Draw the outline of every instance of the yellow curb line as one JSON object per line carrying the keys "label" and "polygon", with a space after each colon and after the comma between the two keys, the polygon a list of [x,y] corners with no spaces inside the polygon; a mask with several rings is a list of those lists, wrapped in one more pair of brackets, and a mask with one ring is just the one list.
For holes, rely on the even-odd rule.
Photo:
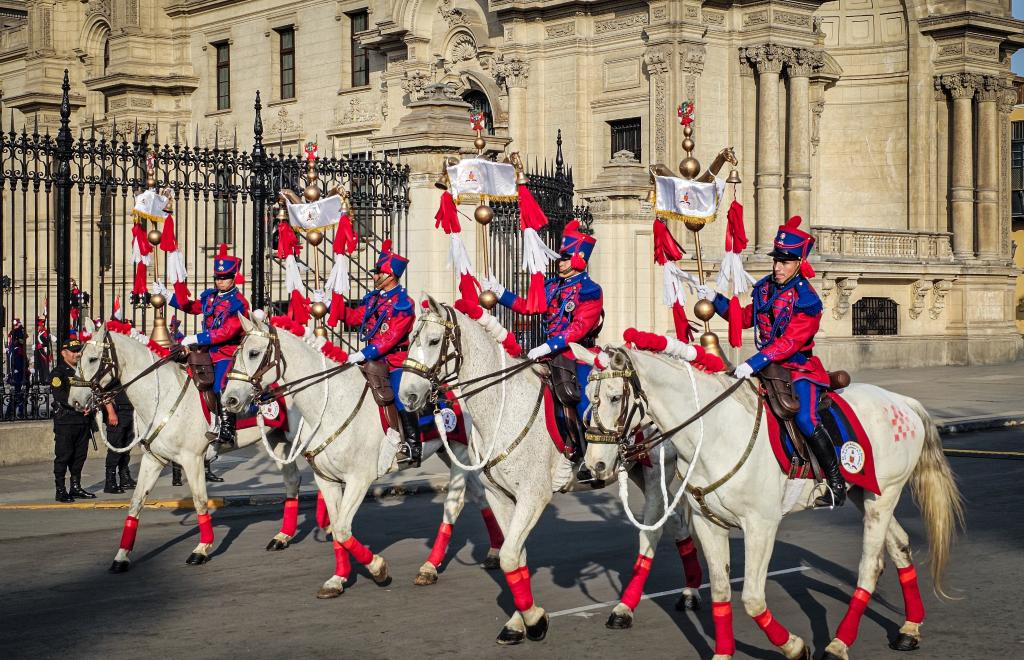
{"label": "yellow curb line", "polygon": [[[106,510],[127,509],[131,502],[125,501],[123,502],[86,502],[64,503],[0,503],[0,510],[64,510],[87,509],[101,509]],[[143,508],[162,509],[194,509],[194,501],[190,499],[147,500]],[[212,498],[208,500],[207,506],[212,509],[223,508],[225,504],[225,498]]]}
{"label": "yellow curb line", "polygon": [[984,450],[966,449],[944,448],[943,451],[950,454],[976,454],[1000,456],[1019,456],[1024,457],[1024,452],[1018,451],[1002,451]]}

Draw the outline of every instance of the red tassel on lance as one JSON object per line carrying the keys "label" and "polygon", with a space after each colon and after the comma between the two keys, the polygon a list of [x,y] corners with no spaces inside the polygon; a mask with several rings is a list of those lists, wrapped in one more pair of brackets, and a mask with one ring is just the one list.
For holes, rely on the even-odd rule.
{"label": "red tassel on lance", "polygon": [[449,191],[445,191],[441,196],[440,205],[435,217],[436,221],[435,228],[441,227],[445,234],[461,233],[461,226],[458,217],[457,209],[453,197]]}
{"label": "red tassel on lance", "polygon": [[676,261],[682,258],[684,252],[682,248],[672,235],[665,222],[660,219],[656,218],[653,224],[654,257],[656,262],[660,265],[664,265],[668,261]]}
{"label": "red tassel on lance", "polygon": [[743,207],[739,202],[734,200],[730,206],[727,215],[728,221],[726,233],[726,239],[725,248],[727,252],[740,253],[747,247],[749,241],[746,235],[743,219]]}
{"label": "red tassel on lance", "polygon": [[800,265],[800,272],[803,277],[807,279],[811,279],[815,276],[815,272],[813,267],[807,259],[803,259]]}
{"label": "red tassel on lance", "polygon": [[625,343],[635,346],[636,344],[636,339],[640,331],[635,328],[631,327],[626,329],[623,333],[623,339]]}
{"label": "red tassel on lance", "polygon": [[170,354],[170,349],[163,346],[150,339],[147,345],[148,349],[159,357],[163,358]]}
{"label": "red tassel on lance", "polygon": [[524,352],[522,347],[520,346],[513,333],[508,332],[505,338],[502,342],[502,346],[511,357],[516,358],[521,357]]}
{"label": "red tassel on lance", "polygon": [[[484,312],[483,308],[477,303],[476,299],[458,298],[453,305],[456,310],[468,316],[474,320],[481,318]],[[426,301],[424,301],[425,305],[426,308]]]}
{"label": "red tassel on lance", "polygon": [[303,326],[308,322],[310,315],[310,301],[297,290],[291,292],[288,314],[294,322]]}
{"label": "red tassel on lance", "polygon": [[330,313],[327,320],[327,327],[333,327],[340,321],[344,321],[345,303],[345,298],[343,294],[332,292],[332,295],[330,307]]}
{"label": "red tassel on lance", "polygon": [[580,252],[578,251],[573,254],[573,255],[570,261],[570,265],[572,269],[576,270],[581,272],[586,269],[587,263]]}
{"label": "red tassel on lance", "polygon": [[159,244],[160,249],[166,252],[175,252],[178,248],[175,233],[175,225],[173,216],[168,213],[164,221],[163,229],[161,233],[161,240]]}
{"label": "red tassel on lance", "polygon": [[731,346],[737,348],[742,347],[742,333],[743,329],[742,320],[742,311],[738,296],[734,296],[729,300],[728,333],[728,339]]}
{"label": "red tassel on lance", "polygon": [[685,309],[680,303],[676,302],[672,304],[673,319],[677,339],[689,343],[693,341],[694,331],[687,317]]}
{"label": "red tassel on lance", "polygon": [[[724,361],[719,357],[712,353],[706,352],[693,361],[694,366],[707,373],[719,373],[725,369]],[[698,347],[699,352],[704,349]]]}
{"label": "red tassel on lance", "polygon": [[134,223],[131,231],[132,233],[133,239],[137,245],[140,254],[144,257],[150,254],[153,249],[152,245],[148,242],[147,233],[141,223]]}
{"label": "red tassel on lance", "polygon": [[356,249],[358,238],[355,233],[350,219],[347,214],[343,214],[338,222],[333,245],[333,250],[335,255],[343,254],[348,255],[352,253]]}
{"label": "red tassel on lance", "polygon": [[524,185],[519,185],[518,188],[520,219],[520,228],[523,230],[530,228],[538,230],[547,224],[548,219],[528,188]]}
{"label": "red tassel on lance", "polygon": [[283,260],[289,256],[299,255],[301,247],[293,229],[287,221],[282,221],[278,223],[278,240],[276,253],[276,257]]}
{"label": "red tassel on lance", "polygon": [[178,307],[182,308],[188,305],[191,295],[187,285],[185,282],[175,282],[173,285],[174,294]]}
{"label": "red tassel on lance", "polygon": [[138,295],[143,295],[147,293],[147,267],[144,262],[140,262],[135,265],[135,269],[132,289],[132,293]]}
{"label": "red tassel on lance", "polygon": [[473,302],[475,304],[478,299],[478,295],[480,286],[475,277],[469,273],[465,273],[460,276],[459,287],[460,295],[462,299]]}
{"label": "red tassel on lance", "polygon": [[545,278],[543,273],[532,273],[530,277],[530,283],[526,300],[526,309],[527,313],[534,314],[541,313],[545,311],[547,307],[544,282]]}

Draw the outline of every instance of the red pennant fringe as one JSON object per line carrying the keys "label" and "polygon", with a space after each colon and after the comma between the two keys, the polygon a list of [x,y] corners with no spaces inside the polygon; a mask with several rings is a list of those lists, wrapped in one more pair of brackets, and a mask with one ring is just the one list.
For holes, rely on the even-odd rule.
{"label": "red pennant fringe", "polygon": [[727,226],[725,247],[726,251],[738,254],[742,252],[747,246],[749,241],[746,235],[743,220],[743,207],[739,202],[734,200],[730,206],[727,213],[728,222]]}
{"label": "red pennant fringe", "polygon": [[304,326],[308,321],[310,317],[310,301],[297,290],[291,291],[288,314],[296,323]]}
{"label": "red pennant fringe", "polygon": [[168,214],[165,219],[161,236],[161,240],[159,244],[160,249],[166,252],[175,252],[178,248],[175,233],[175,223],[172,215]]}
{"label": "red pennant fringe", "polygon": [[329,327],[333,327],[340,321],[344,320],[345,299],[344,295],[339,293],[332,293],[332,298],[330,306],[330,313],[328,317],[327,324]]}
{"label": "red pennant fringe", "polygon": [[530,228],[538,230],[547,224],[548,220],[543,211],[529,190],[526,185],[519,184],[518,190],[520,217],[520,228],[523,230]]}
{"label": "red pennant fringe", "polygon": [[289,256],[298,255],[301,251],[301,247],[293,229],[287,221],[282,221],[278,223],[278,240],[276,252],[276,257],[283,260]]}
{"label": "red pennant fringe", "polygon": [[477,303],[480,286],[475,277],[469,273],[465,273],[460,276],[459,288],[461,299]]}
{"label": "red pennant fringe", "polygon": [[153,248],[148,240],[147,233],[141,223],[134,223],[131,231],[133,238],[137,244],[140,253],[143,257],[148,255],[152,252]]}
{"label": "red pennant fringe", "polygon": [[673,320],[677,339],[689,343],[693,341],[695,326],[689,322],[685,309],[680,303],[676,302],[672,304]]}
{"label": "red pennant fringe", "polygon": [[354,231],[350,218],[347,214],[343,214],[339,220],[337,227],[333,245],[333,250],[335,255],[343,254],[348,255],[356,250],[358,238]]}
{"label": "red pennant fringe", "polygon": [[321,352],[329,359],[340,364],[346,362],[349,354],[343,349],[328,341],[321,348]]}
{"label": "red pennant fringe", "polygon": [[115,332],[119,334],[129,335],[133,327],[128,322],[111,319],[104,324],[104,326],[108,331]]}
{"label": "red pennant fringe", "polygon": [[527,313],[534,314],[544,312],[547,307],[544,282],[545,278],[544,273],[531,273],[529,286],[526,301],[526,309]]}
{"label": "red pennant fringe", "polygon": [[666,224],[663,220],[656,218],[653,224],[654,257],[656,262],[660,265],[664,265],[667,261],[676,261],[682,258],[684,252],[682,248],[672,235]]}
{"label": "red pennant fringe", "polygon": [[475,321],[481,318],[484,312],[483,308],[478,304],[476,299],[458,298],[453,305],[456,310],[466,315]]}
{"label": "red pennant fringe", "polygon": [[461,226],[458,217],[457,209],[453,197],[449,191],[445,191],[441,197],[439,208],[435,216],[436,221],[435,228],[441,227],[445,234],[461,233]]}
{"label": "red pennant fringe", "polygon": [[728,335],[728,339],[731,346],[739,349],[742,345],[742,333],[743,329],[742,320],[742,310],[738,296],[734,296],[729,300]]}
{"label": "red pennant fringe", "polygon": [[185,282],[175,282],[173,285],[174,295],[178,306],[181,307],[188,305],[190,298],[190,292]]}
{"label": "red pennant fringe", "polygon": [[143,295],[147,293],[147,265],[143,262],[139,262],[135,266],[134,276],[132,290],[132,294]]}
{"label": "red pennant fringe", "polygon": [[294,321],[291,317],[284,315],[270,317],[270,324],[274,327],[286,330],[297,336],[302,337],[305,335],[305,325]]}
{"label": "red pennant fringe", "polygon": [[148,349],[159,357],[163,358],[168,356],[171,352],[169,348],[162,346],[154,341],[153,339],[150,339],[147,344]]}

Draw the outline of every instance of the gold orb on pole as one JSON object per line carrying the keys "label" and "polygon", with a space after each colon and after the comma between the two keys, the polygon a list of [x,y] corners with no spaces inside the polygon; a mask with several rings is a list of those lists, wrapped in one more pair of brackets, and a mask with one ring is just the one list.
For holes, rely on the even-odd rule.
{"label": "gold orb on pole", "polygon": [[486,204],[482,204],[477,206],[474,212],[474,217],[475,221],[482,225],[488,225],[493,219],[495,214],[492,208]]}
{"label": "gold orb on pole", "polygon": [[310,315],[318,320],[323,318],[327,314],[328,310],[327,305],[320,301],[318,301],[311,304],[310,309]]}
{"label": "gold orb on pole", "polygon": [[321,325],[317,325],[313,331],[314,335],[318,337],[327,337],[327,328]]}
{"label": "gold orb on pole", "polygon": [[156,294],[151,294],[150,299],[150,303],[155,309],[159,309],[163,308],[166,304],[166,299],[164,295],[158,293]]}
{"label": "gold orb on pole", "polygon": [[309,244],[315,247],[320,245],[325,237],[322,232],[314,229],[306,232],[306,239]]}
{"label": "gold orb on pole", "polygon": [[155,246],[161,242],[162,234],[160,230],[154,228],[148,232],[147,237],[148,242]]}
{"label": "gold orb on pole", "polygon": [[305,188],[303,192],[304,199],[309,202],[317,202],[321,197],[321,192],[319,187],[315,181],[311,181]]}
{"label": "gold orb on pole", "polygon": [[480,293],[478,297],[478,302],[484,309],[491,310],[498,304],[498,297],[493,291],[485,290]]}

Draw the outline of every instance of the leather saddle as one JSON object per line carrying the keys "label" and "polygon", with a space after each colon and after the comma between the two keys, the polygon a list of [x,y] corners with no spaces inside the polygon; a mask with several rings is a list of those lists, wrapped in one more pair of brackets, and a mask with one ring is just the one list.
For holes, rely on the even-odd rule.
{"label": "leather saddle", "polygon": [[556,416],[558,426],[562,436],[570,441],[574,450],[578,453],[582,448],[582,441],[585,431],[582,421],[578,417],[576,407],[581,400],[581,396],[576,378],[575,363],[574,358],[561,354],[546,363],[547,375],[542,377],[551,390],[559,412]]}

